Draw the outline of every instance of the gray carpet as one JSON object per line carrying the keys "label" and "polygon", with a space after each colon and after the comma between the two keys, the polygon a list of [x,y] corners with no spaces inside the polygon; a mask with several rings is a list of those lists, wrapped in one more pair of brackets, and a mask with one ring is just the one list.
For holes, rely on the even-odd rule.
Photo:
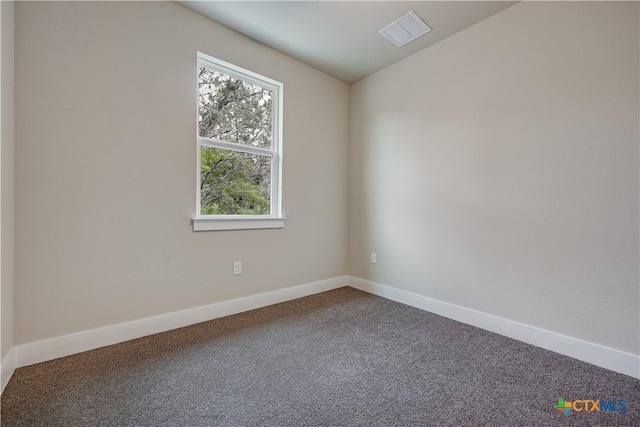
{"label": "gray carpet", "polygon": [[[459,426],[640,425],[640,381],[460,323],[349,288],[337,290],[16,370],[2,396],[1,426]],[[623,413],[587,412],[563,414],[552,408],[558,399],[626,399],[627,410]]]}

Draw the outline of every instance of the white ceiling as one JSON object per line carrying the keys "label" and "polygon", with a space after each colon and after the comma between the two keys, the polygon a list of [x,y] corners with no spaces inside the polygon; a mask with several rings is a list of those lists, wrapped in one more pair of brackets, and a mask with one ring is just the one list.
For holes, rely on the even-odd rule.
{"label": "white ceiling", "polygon": [[[279,50],[347,83],[352,83],[394,63],[511,6],[517,2],[497,1],[269,1],[179,1],[185,6],[245,35],[259,42]],[[432,28],[431,32],[400,48],[395,47],[381,36],[377,31],[412,10]]]}

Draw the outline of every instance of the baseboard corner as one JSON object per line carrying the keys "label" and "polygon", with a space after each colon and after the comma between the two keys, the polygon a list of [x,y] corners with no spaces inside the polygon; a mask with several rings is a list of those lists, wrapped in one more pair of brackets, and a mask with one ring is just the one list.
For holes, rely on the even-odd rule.
{"label": "baseboard corner", "polygon": [[12,376],[16,368],[16,356],[15,347],[12,347],[5,358],[0,362],[0,395],[4,390]]}

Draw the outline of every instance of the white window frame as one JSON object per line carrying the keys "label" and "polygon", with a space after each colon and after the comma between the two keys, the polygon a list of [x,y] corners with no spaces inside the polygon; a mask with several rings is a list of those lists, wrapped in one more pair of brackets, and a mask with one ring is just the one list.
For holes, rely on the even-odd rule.
{"label": "white window frame", "polygon": [[[237,143],[232,143],[212,138],[201,137],[199,131],[198,114],[199,116],[198,90],[196,82],[196,138],[197,142],[196,195],[196,214],[193,220],[193,231],[226,230],[257,229],[283,228],[285,219],[282,213],[282,168],[283,84],[279,82],[201,52],[197,52],[197,62],[196,77],[200,67],[206,67],[271,91],[272,95],[272,140],[271,149],[250,146]],[[271,189],[270,214],[266,215],[201,215],[201,153],[202,147],[220,148],[240,152],[265,155],[271,156]]]}

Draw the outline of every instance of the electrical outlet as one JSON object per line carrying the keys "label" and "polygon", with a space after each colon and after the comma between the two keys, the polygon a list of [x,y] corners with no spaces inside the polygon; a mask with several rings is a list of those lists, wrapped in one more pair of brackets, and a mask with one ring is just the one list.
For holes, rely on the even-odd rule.
{"label": "electrical outlet", "polygon": [[237,261],[233,263],[233,275],[241,275],[242,273],[242,265],[241,261]]}
{"label": "electrical outlet", "polygon": [[373,253],[373,251],[370,255],[370,261],[372,264],[376,264],[377,262],[377,257],[376,253]]}

